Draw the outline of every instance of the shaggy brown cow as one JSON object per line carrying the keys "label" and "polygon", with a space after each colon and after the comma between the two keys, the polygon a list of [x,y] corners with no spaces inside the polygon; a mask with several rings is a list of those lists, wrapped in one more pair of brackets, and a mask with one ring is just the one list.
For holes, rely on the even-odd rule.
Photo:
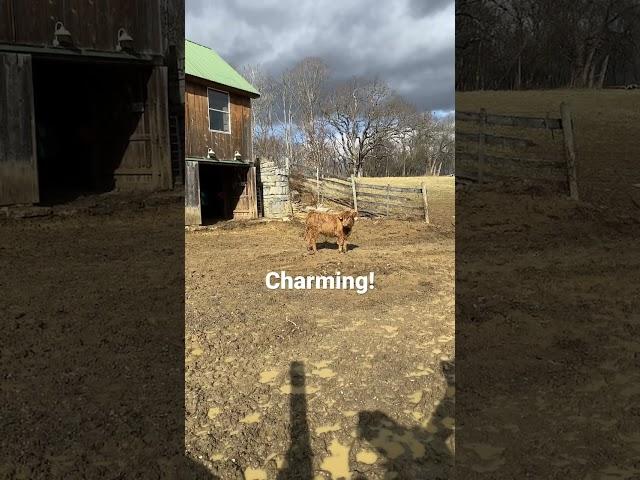
{"label": "shaggy brown cow", "polygon": [[305,239],[308,244],[308,249],[311,255],[317,251],[316,243],[318,235],[323,235],[329,237],[337,237],[338,251],[342,253],[347,253],[347,239],[353,227],[357,212],[353,210],[346,210],[339,213],[309,212],[306,221]]}

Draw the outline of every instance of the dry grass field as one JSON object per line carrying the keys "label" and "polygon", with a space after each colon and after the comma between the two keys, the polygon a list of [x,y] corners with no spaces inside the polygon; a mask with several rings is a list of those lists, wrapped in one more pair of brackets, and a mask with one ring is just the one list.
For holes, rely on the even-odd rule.
{"label": "dry grass field", "polygon": [[[617,210],[627,210],[635,208],[630,199],[635,190],[631,185],[640,183],[640,137],[637,132],[640,121],[640,90],[550,90],[546,91],[519,91],[507,92],[501,91],[467,92],[456,94],[456,109],[463,111],[477,111],[484,107],[488,113],[544,117],[559,117],[561,101],[569,102],[573,110],[574,118],[578,181],[582,200]],[[558,154],[559,134],[553,142],[546,134],[553,152],[543,152],[543,154]],[[516,136],[535,134],[540,132],[509,129],[509,133]],[[461,121],[457,127],[464,127]]]}
{"label": "dry grass field", "polygon": [[414,177],[364,177],[358,180],[367,183],[381,185],[388,185],[399,187],[419,187],[424,183],[427,187],[430,216],[431,220],[438,223],[454,222],[454,214],[452,207],[455,203],[455,181],[454,177],[444,176],[418,176]]}

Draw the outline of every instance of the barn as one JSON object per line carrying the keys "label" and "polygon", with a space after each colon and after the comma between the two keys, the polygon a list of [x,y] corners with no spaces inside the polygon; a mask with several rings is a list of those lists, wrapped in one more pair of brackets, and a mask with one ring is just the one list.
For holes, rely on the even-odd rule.
{"label": "barn", "polygon": [[259,97],[259,92],[212,49],[187,40],[185,46],[185,225],[209,224],[222,219],[249,219],[258,217],[256,178],[256,166],[254,162],[252,148],[252,129],[251,100]]}
{"label": "barn", "polygon": [[179,82],[171,79],[180,61],[168,57],[183,49],[169,41],[166,32],[167,7],[172,0],[84,2],[68,2],[57,0],[6,0],[0,3],[0,179],[0,205],[63,203],[83,195],[114,191],[147,191],[173,188],[175,173],[182,168],[182,156],[171,158],[171,140],[178,150],[181,142],[181,125],[170,117],[171,102],[180,102]]}

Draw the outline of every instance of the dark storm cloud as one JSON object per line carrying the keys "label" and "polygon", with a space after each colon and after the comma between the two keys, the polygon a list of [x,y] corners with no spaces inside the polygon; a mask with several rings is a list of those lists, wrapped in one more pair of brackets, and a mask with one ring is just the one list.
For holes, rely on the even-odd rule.
{"label": "dark storm cloud", "polygon": [[346,0],[326,2],[307,0],[232,0],[213,2],[209,0],[186,0],[186,30],[188,38],[213,48],[232,64],[238,66],[249,63],[260,64],[271,73],[278,74],[305,57],[313,56],[322,58],[330,65],[333,82],[357,76],[377,77],[388,82],[391,87],[420,108],[426,110],[453,110],[454,99],[454,2],[450,0],[397,0],[387,3],[368,0]]}
{"label": "dark storm cloud", "polygon": [[415,14],[421,17],[427,16],[438,12],[446,8],[453,3],[449,0],[410,0],[408,6],[411,14]]}

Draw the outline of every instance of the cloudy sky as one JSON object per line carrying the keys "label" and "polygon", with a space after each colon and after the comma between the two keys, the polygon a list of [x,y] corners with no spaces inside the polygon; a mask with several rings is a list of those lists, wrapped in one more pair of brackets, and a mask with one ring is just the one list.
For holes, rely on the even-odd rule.
{"label": "cloudy sky", "polygon": [[331,68],[333,80],[337,81],[355,76],[376,76],[386,81],[395,90],[422,110],[447,111],[454,109],[454,0],[394,0],[387,2],[366,0],[186,0],[186,37],[194,41],[213,48],[230,63],[237,67],[248,63],[261,65],[270,72],[276,75],[305,57],[314,56],[323,58]]}

